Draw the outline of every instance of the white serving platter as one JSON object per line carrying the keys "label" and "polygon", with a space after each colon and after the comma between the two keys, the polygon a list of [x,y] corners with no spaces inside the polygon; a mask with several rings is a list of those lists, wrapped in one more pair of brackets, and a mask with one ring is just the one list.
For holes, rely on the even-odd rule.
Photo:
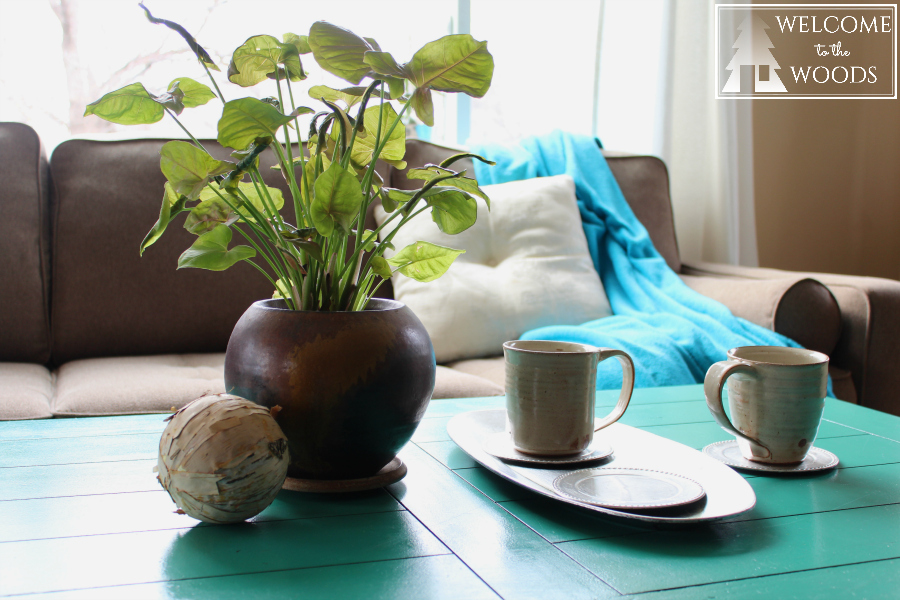
{"label": "white serving platter", "polygon": [[567,471],[558,469],[536,468],[506,462],[484,451],[483,444],[487,437],[506,430],[506,410],[500,409],[468,412],[455,416],[448,424],[448,432],[452,440],[481,465],[507,480],[550,498],[619,519],[640,522],[644,524],[688,524],[721,520],[746,512],[754,507],[756,499],[753,489],[745,479],[731,468],[700,452],[677,442],[619,423],[614,424],[594,434],[613,447],[612,457],[596,466],[639,469],[649,469],[681,475],[699,483],[707,494],[705,498],[687,506],[658,510],[627,511],[584,503],[557,493],[552,482]]}

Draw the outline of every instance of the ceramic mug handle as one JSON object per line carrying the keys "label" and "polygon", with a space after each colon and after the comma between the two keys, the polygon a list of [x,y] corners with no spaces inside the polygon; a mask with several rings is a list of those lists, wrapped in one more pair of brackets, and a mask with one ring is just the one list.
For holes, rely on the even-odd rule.
{"label": "ceramic mug handle", "polygon": [[707,405],[715,420],[725,430],[733,435],[758,445],[767,450],[769,449],[758,440],[750,437],[735,428],[724,411],[722,393],[727,378],[734,373],[744,373],[751,374],[755,373],[754,367],[746,363],[734,361],[721,361],[712,365],[705,376],[704,385],[704,392]]}
{"label": "ceramic mug handle", "polygon": [[630,356],[626,353],[620,350],[605,348],[600,348],[597,354],[598,358],[598,363],[608,358],[614,357],[618,358],[622,365],[623,373],[623,383],[618,401],[612,412],[600,422],[594,431],[598,431],[614,423],[622,417],[626,410],[630,402],[634,386],[635,374],[633,362]]}

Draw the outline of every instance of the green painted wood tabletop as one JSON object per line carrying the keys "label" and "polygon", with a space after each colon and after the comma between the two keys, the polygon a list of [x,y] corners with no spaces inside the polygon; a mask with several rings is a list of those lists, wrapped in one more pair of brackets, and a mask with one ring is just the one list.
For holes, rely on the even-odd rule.
{"label": "green painted wood tabletop", "polygon": [[[900,587],[900,418],[829,399],[816,445],[837,454],[842,462],[836,470],[797,477],[744,475],[758,496],[755,509],[725,521],[674,530],[639,528],[543,497],[503,480],[477,464],[448,438],[446,424],[454,415],[473,410],[504,407],[504,398],[433,400],[411,443],[400,453],[410,470],[405,480],[381,490],[341,496],[282,491],[271,506],[247,524],[211,527],[180,514],[152,473],[163,423],[161,415],[89,418],[0,423],[0,595],[57,598],[382,598],[395,599],[566,598],[897,598]],[[700,385],[638,390],[622,422],[698,449],[729,437],[711,420]],[[600,392],[597,407],[612,407],[618,392]]]}

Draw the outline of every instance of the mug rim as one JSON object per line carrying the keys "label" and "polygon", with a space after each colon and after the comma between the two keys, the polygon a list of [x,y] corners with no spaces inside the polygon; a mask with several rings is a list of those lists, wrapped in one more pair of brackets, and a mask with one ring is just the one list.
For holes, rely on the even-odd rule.
{"label": "mug rim", "polygon": [[[743,346],[730,349],[727,353],[728,359],[738,360],[754,364],[782,367],[813,366],[817,366],[829,363],[830,357],[823,353],[811,349],[780,346]],[[809,358],[808,362],[787,363],[762,360],[738,356],[737,353],[744,350],[784,352],[796,356],[802,355]]]}
{"label": "mug rim", "polygon": [[[577,342],[565,342],[550,340],[512,340],[504,343],[503,346],[504,350],[533,354],[575,355],[593,354],[599,352],[600,348]],[[579,346],[582,350],[555,350],[520,347],[516,347],[516,344],[532,344]]]}

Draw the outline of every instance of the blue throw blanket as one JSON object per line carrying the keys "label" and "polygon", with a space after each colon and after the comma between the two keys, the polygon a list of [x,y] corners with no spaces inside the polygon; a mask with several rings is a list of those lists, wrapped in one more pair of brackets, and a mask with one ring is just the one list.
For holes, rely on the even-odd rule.
{"label": "blue throw blanket", "polygon": [[[474,150],[498,163],[492,167],[475,161],[475,174],[480,184],[484,185],[536,177],[568,174],[574,179],[580,212],[591,256],[604,286],[614,315],[577,326],[550,326],[526,332],[521,339],[548,339],[583,343],[625,350],[635,361],[637,387],[649,387],[701,383],[711,363],[727,359],[726,351],[737,346],[755,345],[800,346],[788,338],[734,316],[725,306],[690,289],[669,267],[653,245],[647,231],[632,212],[594,139],[557,132],[547,136],[525,140],[517,147],[487,146]],[[621,371],[617,361],[606,361],[598,371],[598,389],[613,389],[621,386]]]}

